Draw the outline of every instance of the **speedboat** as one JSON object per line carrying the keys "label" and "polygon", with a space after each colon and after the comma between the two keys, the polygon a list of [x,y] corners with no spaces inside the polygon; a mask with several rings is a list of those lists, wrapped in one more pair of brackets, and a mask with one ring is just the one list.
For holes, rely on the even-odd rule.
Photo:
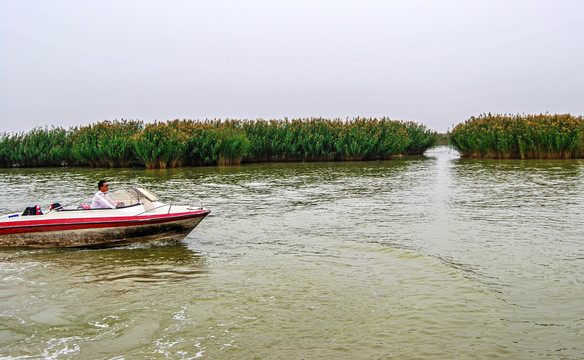
{"label": "speedboat", "polygon": [[68,247],[92,247],[97,248],[112,247],[142,242],[168,240],[182,240],[211,212],[199,203],[195,206],[195,199],[188,205],[162,203],[152,192],[141,186],[134,186],[130,188],[108,192],[109,197],[118,205],[113,209],[92,209],[78,202],[63,206],[57,203],[52,205],[50,210],[43,214],[40,210],[30,215],[16,213],[0,216],[0,247],[30,247],[39,248]]}

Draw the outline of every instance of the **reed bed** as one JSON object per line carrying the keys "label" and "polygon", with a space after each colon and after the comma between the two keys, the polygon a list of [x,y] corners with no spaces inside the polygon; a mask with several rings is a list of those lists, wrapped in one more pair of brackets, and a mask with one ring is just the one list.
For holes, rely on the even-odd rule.
{"label": "reed bed", "polygon": [[63,165],[69,157],[71,143],[68,140],[68,135],[67,131],[61,128],[36,128],[27,133],[21,133],[11,134],[3,133],[0,137],[0,166],[5,167],[11,167],[15,166],[24,167],[46,167]]}
{"label": "reed bed", "polygon": [[142,131],[134,135],[133,139],[134,147],[137,156],[147,168],[163,168],[180,166],[183,157],[187,147],[187,138],[186,134],[181,128],[179,122],[176,121],[167,123],[156,122],[152,124],[147,124]]}
{"label": "reed bed", "polygon": [[69,138],[71,152],[70,157],[66,161],[72,164],[81,165],[88,165],[92,167],[129,167],[131,162],[136,159],[136,153],[134,147],[134,141],[133,137],[143,131],[143,124],[141,121],[129,120],[123,120],[119,121],[106,121],[82,127],[75,127],[70,129]]}
{"label": "reed bed", "polygon": [[580,158],[584,155],[584,122],[582,116],[573,116],[569,114],[553,115],[548,114],[530,115],[502,115],[489,113],[483,114],[478,117],[472,117],[465,122],[458,125],[449,133],[450,143],[456,149],[465,157],[492,158],[505,159],[509,158],[532,159],[557,159]]}
{"label": "reed bed", "polygon": [[22,166],[26,167],[67,165],[99,167],[125,167],[137,165],[153,168],[162,168],[182,166],[235,165],[245,162],[334,161],[388,159],[398,155],[421,154],[436,143],[437,134],[424,126],[411,122],[394,121],[387,118],[356,118],[344,121],[339,119],[308,118],[288,120],[207,120],[203,121],[177,120],[145,124],[136,120],[106,121],[67,130],[56,128],[35,129],[28,133],[0,134],[0,167]]}
{"label": "reed bed", "polygon": [[345,121],[339,119],[331,120],[319,118],[273,121],[258,120],[243,123],[243,127],[247,136],[251,143],[248,157],[244,160],[248,162],[259,161],[334,161],[388,159],[395,155],[406,154],[421,154],[435,143],[436,133],[427,129],[423,126],[408,122],[393,121],[386,118],[378,119],[357,118]]}

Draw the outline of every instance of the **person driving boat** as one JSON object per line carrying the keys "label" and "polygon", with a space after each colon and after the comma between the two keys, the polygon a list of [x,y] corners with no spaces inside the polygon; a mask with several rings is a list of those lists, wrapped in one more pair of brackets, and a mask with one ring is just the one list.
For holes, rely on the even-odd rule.
{"label": "person driving boat", "polygon": [[112,200],[107,194],[109,187],[108,183],[104,180],[100,180],[98,183],[98,187],[99,191],[95,193],[90,206],[91,209],[110,208],[117,208],[117,203]]}

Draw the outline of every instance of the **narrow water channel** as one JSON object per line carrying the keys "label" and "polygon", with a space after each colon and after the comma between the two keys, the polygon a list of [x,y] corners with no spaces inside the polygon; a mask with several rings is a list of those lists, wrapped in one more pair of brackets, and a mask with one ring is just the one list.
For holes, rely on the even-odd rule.
{"label": "narrow water channel", "polygon": [[455,152],[443,147],[428,151],[424,157],[372,162],[269,164],[156,170],[134,169],[0,169],[0,207],[3,211],[23,209],[30,205],[72,201],[92,194],[99,178],[106,178],[114,189],[139,182],[167,201],[177,201],[186,195],[199,197],[213,212],[183,241],[97,250],[50,250],[0,249],[0,359],[496,359],[584,359],[584,160],[489,160],[461,159]]}

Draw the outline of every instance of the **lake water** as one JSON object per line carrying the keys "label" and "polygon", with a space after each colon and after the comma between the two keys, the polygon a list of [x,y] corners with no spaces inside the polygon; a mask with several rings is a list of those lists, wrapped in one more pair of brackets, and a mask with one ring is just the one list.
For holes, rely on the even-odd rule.
{"label": "lake water", "polygon": [[212,212],[184,241],[100,250],[50,250],[0,249],[0,357],[6,359],[487,359],[584,359],[584,160],[492,160],[460,159],[456,152],[442,147],[427,152],[425,157],[373,162],[268,164],[159,170],[131,169],[0,169],[0,209],[5,211],[58,202],[64,203],[94,194],[98,179],[108,179],[112,190],[139,182],[167,201],[177,201],[186,193],[199,197]]}

